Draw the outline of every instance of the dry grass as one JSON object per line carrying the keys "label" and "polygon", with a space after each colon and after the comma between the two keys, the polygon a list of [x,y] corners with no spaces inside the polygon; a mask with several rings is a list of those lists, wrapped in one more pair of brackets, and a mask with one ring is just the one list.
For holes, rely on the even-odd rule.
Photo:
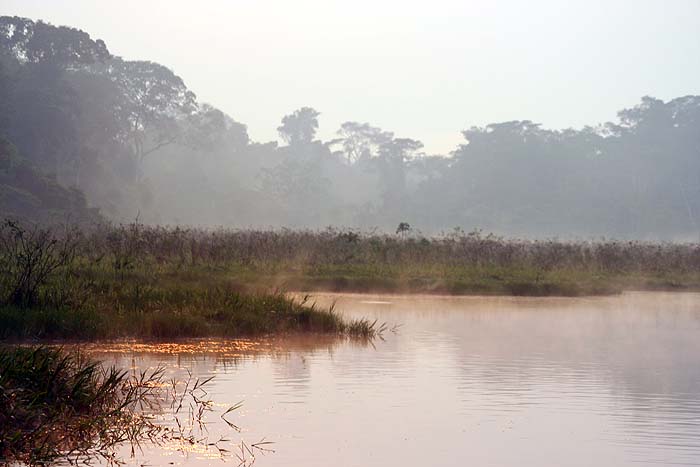
{"label": "dry grass", "polygon": [[23,228],[7,223],[0,233],[4,247],[0,254],[0,339],[148,337],[160,338],[218,336],[232,337],[278,333],[311,332],[372,337],[379,329],[364,322],[348,323],[338,313],[289,298],[283,290],[446,293],[455,294],[557,295],[611,294],[627,289],[700,290],[700,245],[692,244],[598,241],[565,242],[510,239],[460,231],[434,238],[413,238],[335,230],[309,231],[198,230],[181,228],[149,227],[138,224],[98,226],[89,230]]}

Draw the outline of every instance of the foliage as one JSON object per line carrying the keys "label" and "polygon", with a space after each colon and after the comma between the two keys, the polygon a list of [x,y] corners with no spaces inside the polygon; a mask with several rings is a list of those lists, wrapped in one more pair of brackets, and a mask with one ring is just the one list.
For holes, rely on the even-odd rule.
{"label": "foliage", "polygon": [[74,66],[91,63],[108,58],[110,55],[103,41],[99,40],[92,40],[89,35],[82,31],[67,27],[56,27],[40,21],[35,22],[25,18],[0,16],[0,48],[10,53],[19,61],[23,63],[37,63],[48,62],[62,66]]}
{"label": "foliage", "polygon": [[[205,415],[216,410],[213,403],[207,396],[206,386],[214,378],[201,379],[190,376],[184,381],[166,379],[163,370],[158,368],[142,372],[120,370],[114,367],[108,367],[78,351],[46,346],[0,348],[0,463],[42,466],[52,464],[88,465],[94,462],[109,465],[121,465],[125,462],[119,454],[119,448],[126,444],[134,451],[144,443],[167,444],[184,452],[195,447],[223,459],[236,454],[233,449],[245,450],[250,460],[239,464],[244,467],[253,464],[256,453],[270,450],[264,440],[249,445],[242,441],[235,443],[226,438],[210,439],[207,431]],[[241,407],[240,402],[218,414],[234,431],[240,431],[226,416]]]}
{"label": "foliage", "polygon": [[108,461],[113,457],[112,449],[121,442],[137,441],[146,435],[145,431],[157,429],[138,413],[139,405],[152,403],[156,400],[155,388],[161,373],[157,371],[133,377],[115,368],[105,368],[79,354],[46,347],[17,347],[0,349],[0,460],[25,462],[31,465],[41,465],[61,457],[76,458],[103,455]]}
{"label": "foliage", "polygon": [[[312,332],[371,339],[380,332],[380,328],[363,320],[347,320],[332,309],[319,309],[307,299],[297,300],[269,287],[256,289],[231,281],[226,271],[218,270],[213,262],[200,269],[198,254],[204,253],[204,246],[181,229],[166,231],[148,229],[136,223],[124,226],[106,226],[83,232],[73,229],[60,230],[34,227],[26,228],[13,221],[5,221],[0,235],[3,296],[0,305],[0,339],[81,339],[139,337],[162,338],[218,336],[236,337],[247,335]],[[158,246],[160,250],[150,250],[149,244]]]}
{"label": "foliage", "polygon": [[277,128],[281,138],[291,146],[308,144],[313,141],[318,125],[318,117],[320,113],[314,109],[309,107],[303,107],[292,114],[283,117],[281,126]]}
{"label": "foliage", "polygon": [[[697,289],[700,285],[700,245],[693,243],[622,242],[613,240],[579,241],[508,239],[475,231],[468,233],[459,230],[437,237],[424,237],[406,230],[401,236],[332,229],[320,231],[304,230],[210,230],[141,226],[138,235],[143,239],[131,253],[145,265],[155,261],[162,270],[189,271],[193,281],[204,280],[213,281],[211,272],[216,271],[240,285],[279,286],[302,290],[465,293],[493,293],[527,295],[570,295],[611,293],[626,289],[666,288],[677,289]],[[101,251],[103,239],[118,232],[130,232],[123,226],[108,233],[96,232],[89,236],[92,252]]]}
{"label": "foliage", "polygon": [[105,45],[82,31],[18,17],[1,17],[0,22],[0,136],[5,138],[0,146],[0,213],[44,222],[59,216],[95,220],[94,206],[112,220],[133,219],[138,213],[145,222],[207,225],[319,227],[341,225],[392,232],[397,224],[408,219],[413,227],[433,235],[456,224],[469,229],[477,226],[506,235],[536,237],[560,235],[570,239],[603,236],[657,240],[697,240],[700,229],[700,160],[697,156],[700,134],[700,96],[685,96],[665,101],[645,96],[637,106],[619,111],[618,120],[580,129],[551,130],[527,119],[501,122],[463,130],[464,141],[449,156],[424,154],[422,143],[363,122],[349,121],[341,125],[334,140],[322,141],[317,137],[320,112],[305,106],[284,116],[278,129],[283,144],[251,142],[245,126],[216,108],[199,102],[176,72],[151,61],[131,61],[109,54]]}
{"label": "foliage", "polygon": [[51,230],[39,228],[24,229],[17,222],[6,220],[0,226],[0,289],[2,294],[0,298],[0,304],[11,305],[23,308],[27,308],[37,305],[40,300],[40,294],[52,278],[62,270],[71,266],[75,258],[77,246],[77,233],[69,232],[59,237]]}

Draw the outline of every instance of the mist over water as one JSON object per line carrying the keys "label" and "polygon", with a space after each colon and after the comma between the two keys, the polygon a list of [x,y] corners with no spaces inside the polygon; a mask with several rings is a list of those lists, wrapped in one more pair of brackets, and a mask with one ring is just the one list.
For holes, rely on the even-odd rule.
{"label": "mist over water", "polygon": [[[542,466],[696,465],[700,456],[700,343],[700,294],[632,293],[617,297],[569,299],[331,295],[317,297],[319,304],[334,302],[344,314],[403,324],[396,333],[388,333],[373,345],[360,345],[349,341],[319,342],[313,337],[288,340],[225,342],[128,348],[97,344],[90,352],[109,363],[142,367],[164,364],[171,374],[182,376],[189,370],[199,377],[216,376],[208,393],[221,408],[243,399],[244,405],[233,419],[243,430],[239,437],[251,443],[264,437],[274,443],[275,453],[257,457],[256,465],[378,465],[463,465]],[[149,448],[130,463],[185,462],[171,449]],[[215,465],[222,462],[206,453],[190,452],[186,460],[189,465]],[[208,426],[210,438],[231,433],[214,416]]]}

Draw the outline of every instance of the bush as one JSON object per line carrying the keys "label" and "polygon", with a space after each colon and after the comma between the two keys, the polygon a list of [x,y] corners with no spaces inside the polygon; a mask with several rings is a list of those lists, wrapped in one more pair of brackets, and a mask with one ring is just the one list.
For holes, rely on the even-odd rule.
{"label": "bush", "polygon": [[19,223],[9,220],[5,220],[0,227],[0,285],[2,294],[0,298],[2,304],[28,308],[39,303],[41,290],[62,270],[68,269],[75,260],[78,242],[77,232],[69,231],[59,237],[53,230],[36,227],[29,229],[22,227]]}

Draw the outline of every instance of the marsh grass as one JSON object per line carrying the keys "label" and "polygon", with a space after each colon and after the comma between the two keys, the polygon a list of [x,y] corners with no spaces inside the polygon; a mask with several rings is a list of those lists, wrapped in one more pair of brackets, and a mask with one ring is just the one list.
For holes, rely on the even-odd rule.
{"label": "marsh grass", "polygon": [[299,230],[208,230],[130,225],[117,228],[101,227],[87,236],[94,256],[111,257],[105,240],[119,231],[133,258],[128,262],[134,272],[146,266],[178,280],[194,282],[222,278],[244,290],[278,287],[290,290],[421,293],[536,295],[577,295],[618,293],[623,290],[644,289],[700,290],[700,245],[696,243],[660,243],[610,240],[582,241],[507,239],[475,231],[467,234],[460,230],[429,238],[378,234],[328,228],[321,231]]}
{"label": "marsh grass", "polygon": [[347,320],[333,309],[322,309],[303,300],[297,300],[280,293],[267,294],[257,293],[247,294],[219,289],[208,290],[173,288],[134,292],[130,290],[111,291],[107,294],[96,293],[95,301],[80,309],[65,308],[38,308],[24,309],[10,306],[0,307],[0,337],[7,339],[113,339],[131,337],[162,339],[193,337],[233,337],[293,333],[321,333],[360,338],[373,338],[379,331],[379,326],[369,326],[361,320]]}
{"label": "marsh grass", "polygon": [[[76,351],[70,352],[57,347],[36,346],[32,347],[9,347],[0,349],[0,464],[48,465],[56,462],[74,465],[98,462],[110,465],[122,464],[124,451],[132,455],[146,443],[166,445],[185,454],[195,448],[218,455],[222,459],[234,456],[245,459],[237,465],[251,466],[256,454],[270,452],[269,442],[249,443],[222,438],[210,440],[206,426],[206,415],[218,410],[205,389],[213,377],[201,379],[190,376],[183,381],[165,378],[163,368],[138,373],[105,366]],[[233,429],[240,431],[229,419],[242,404],[238,403],[221,412],[220,417]]]}
{"label": "marsh grass", "polygon": [[88,339],[134,337],[163,339],[185,337],[234,337],[302,332],[329,333],[352,337],[372,338],[376,331],[375,327],[346,321],[332,309],[320,309],[306,299],[297,300],[280,291],[237,283],[221,265],[193,263],[182,249],[190,253],[196,244],[177,229],[164,239],[167,246],[174,242],[180,246],[167,261],[159,252],[147,251],[148,245],[155,245],[157,234],[136,224],[85,233],[68,229],[24,228],[8,220],[0,232],[4,249],[0,258],[0,339]]}
{"label": "marsh grass", "polygon": [[[700,245],[692,244],[598,241],[565,242],[506,239],[474,232],[466,234],[460,231],[432,238],[419,238],[329,229],[322,231],[197,230],[184,228],[149,227],[138,224],[96,226],[89,230],[27,228],[7,221],[0,233],[4,247],[0,254],[0,339],[85,339],[131,337],[164,338],[216,336],[234,337],[278,333],[313,332],[369,337],[379,328],[347,321],[334,310],[320,309],[307,301],[293,299],[282,291],[312,291],[567,296],[612,294],[627,290],[700,290]],[[39,277],[35,265],[50,265]]]}
{"label": "marsh grass", "polygon": [[15,347],[0,350],[0,458],[7,462],[24,462],[32,465],[46,463],[59,457],[70,458],[101,456],[109,459],[112,454],[111,448],[122,442],[137,442],[158,430],[137,410],[144,404],[153,404],[156,398],[155,388],[162,375],[159,370],[130,377],[125,371],[102,367],[99,363],[90,361],[80,354],[65,352],[55,348],[41,347]]}

